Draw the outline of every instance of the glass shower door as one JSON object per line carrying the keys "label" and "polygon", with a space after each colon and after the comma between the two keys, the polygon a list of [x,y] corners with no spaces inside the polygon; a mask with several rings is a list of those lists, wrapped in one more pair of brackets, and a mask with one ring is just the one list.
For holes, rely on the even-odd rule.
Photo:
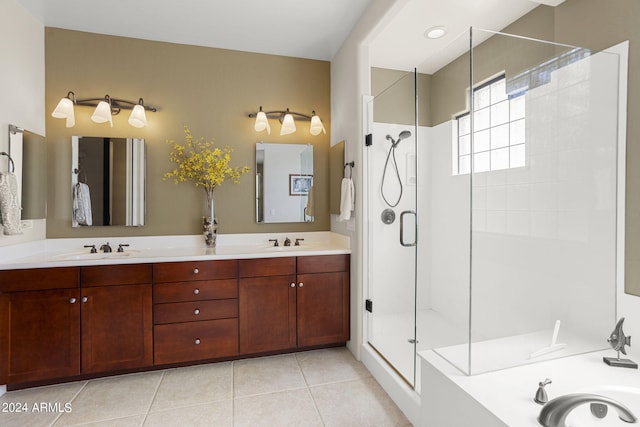
{"label": "glass shower door", "polygon": [[368,257],[366,304],[366,336],[368,343],[413,387],[415,383],[416,309],[416,297],[417,204],[416,123],[416,95],[415,73],[407,73],[375,97],[368,105],[370,142],[365,149],[366,171],[366,214],[368,241],[367,247]]}

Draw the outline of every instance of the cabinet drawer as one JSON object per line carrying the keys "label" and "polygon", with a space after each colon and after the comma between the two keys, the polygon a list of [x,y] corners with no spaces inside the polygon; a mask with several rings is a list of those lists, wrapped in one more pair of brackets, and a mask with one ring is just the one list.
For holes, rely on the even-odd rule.
{"label": "cabinet drawer", "polygon": [[219,319],[238,318],[238,299],[224,299],[222,300],[215,300],[192,302],[187,302],[160,304],[154,304],[154,324],[160,324],[197,321]]}
{"label": "cabinet drawer", "polygon": [[237,279],[223,280],[197,281],[168,283],[154,284],[153,291],[153,299],[154,303],[163,303],[220,299],[238,298],[238,283]]}
{"label": "cabinet drawer", "polygon": [[218,261],[200,261],[178,262],[158,263],[153,265],[153,278],[155,283],[166,282],[173,282],[197,280],[228,279],[237,277],[237,260],[220,260]]}
{"label": "cabinet drawer", "polygon": [[239,260],[239,277],[252,277],[271,276],[296,274],[296,257],[284,257],[282,258],[271,258],[243,259]]}
{"label": "cabinet drawer", "polygon": [[336,272],[349,271],[350,265],[349,254],[338,254],[336,255],[310,256],[302,256],[297,258],[297,270],[298,274],[311,273],[317,273]]}
{"label": "cabinet drawer", "polygon": [[120,264],[118,265],[90,266],[82,267],[80,272],[82,285],[84,287],[116,285],[149,284],[152,280],[152,272],[150,264]]}
{"label": "cabinet drawer", "polygon": [[57,268],[46,268],[30,269],[8,270],[0,271],[0,292],[11,292],[18,291],[39,290],[75,288],[79,287],[80,278],[78,267],[59,267]]}
{"label": "cabinet drawer", "polygon": [[238,354],[238,319],[223,319],[206,321],[159,325],[154,327],[154,365],[209,359],[223,357],[234,356]]}

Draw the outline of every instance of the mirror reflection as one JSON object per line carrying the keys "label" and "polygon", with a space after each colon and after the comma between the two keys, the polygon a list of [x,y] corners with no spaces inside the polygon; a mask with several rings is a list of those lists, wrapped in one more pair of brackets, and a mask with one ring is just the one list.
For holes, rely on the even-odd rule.
{"label": "mirror reflection", "polygon": [[9,125],[9,148],[8,152],[13,162],[13,167],[6,170],[13,170],[17,179],[18,197],[21,208],[21,220],[45,219],[46,215],[46,152],[45,137],[13,125]]}
{"label": "mirror reflection", "polygon": [[308,144],[285,144],[260,142],[256,144],[256,219],[257,223],[314,222],[314,191],[313,146]]}
{"label": "mirror reflection", "polygon": [[145,152],[144,139],[103,137],[73,136],[72,141],[72,226],[144,226],[145,214]]}

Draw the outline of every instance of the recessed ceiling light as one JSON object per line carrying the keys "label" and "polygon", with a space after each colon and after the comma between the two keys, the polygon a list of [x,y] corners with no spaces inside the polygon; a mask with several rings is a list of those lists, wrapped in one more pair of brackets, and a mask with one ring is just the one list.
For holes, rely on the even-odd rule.
{"label": "recessed ceiling light", "polygon": [[435,26],[426,30],[424,34],[425,37],[431,39],[437,39],[443,37],[447,32],[447,28],[444,26]]}

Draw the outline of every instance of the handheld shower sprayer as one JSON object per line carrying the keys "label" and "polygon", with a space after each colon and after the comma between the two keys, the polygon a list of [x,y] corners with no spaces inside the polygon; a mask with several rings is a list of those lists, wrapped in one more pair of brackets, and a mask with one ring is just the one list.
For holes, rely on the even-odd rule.
{"label": "handheld shower sprayer", "polygon": [[[408,130],[402,130],[395,141],[391,135],[386,135],[386,139],[391,142],[391,147],[390,147],[386,158],[385,165],[383,171],[381,186],[381,193],[382,197],[386,204],[390,207],[396,207],[399,203],[402,197],[403,187],[399,172],[397,163],[395,155],[395,150],[397,147],[401,140],[409,138],[413,134]],[[393,166],[396,173],[397,180],[399,184],[400,190],[397,201],[393,204],[388,201],[384,193],[384,186],[387,168],[389,161],[390,157],[393,157]]]}

